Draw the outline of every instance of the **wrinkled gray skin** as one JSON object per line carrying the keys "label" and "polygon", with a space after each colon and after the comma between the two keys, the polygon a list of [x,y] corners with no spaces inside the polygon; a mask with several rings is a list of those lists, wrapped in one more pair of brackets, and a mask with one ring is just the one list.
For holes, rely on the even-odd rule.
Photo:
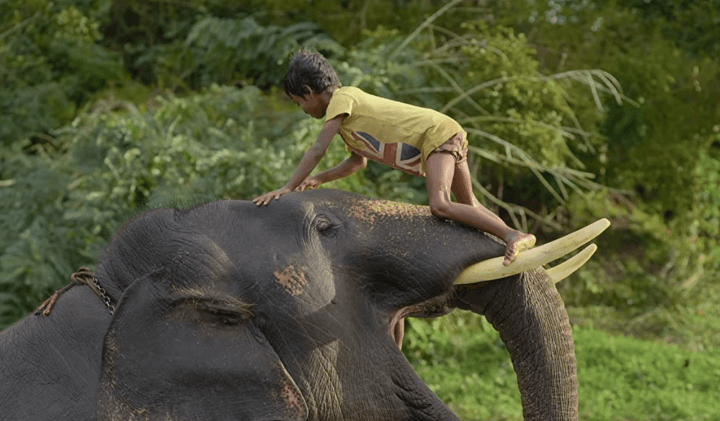
{"label": "wrinkled gray skin", "polygon": [[0,334],[0,405],[4,419],[23,420],[91,419],[268,420],[453,420],[458,419],[422,382],[394,343],[389,322],[399,310],[417,317],[439,316],[459,307],[484,315],[501,334],[515,365],[526,420],[577,420],[575,352],[568,319],[561,297],[542,270],[493,282],[484,287],[451,285],[458,274],[471,263],[504,254],[504,247],[481,232],[431,216],[427,208],[382,201],[338,191],[320,190],[286,195],[264,208],[247,201],[220,201],[185,210],[159,209],[148,211],[130,220],[111,242],[96,275],[118,305],[112,317],[97,296],[86,286],[75,287],[60,298],[48,317],[31,315]]}

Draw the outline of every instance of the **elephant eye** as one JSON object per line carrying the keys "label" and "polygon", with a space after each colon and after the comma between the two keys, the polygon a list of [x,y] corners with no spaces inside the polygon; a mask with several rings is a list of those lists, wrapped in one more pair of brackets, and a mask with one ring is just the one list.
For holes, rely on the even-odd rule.
{"label": "elephant eye", "polygon": [[330,236],[334,235],[338,228],[340,224],[335,223],[329,218],[323,215],[319,215],[314,219],[313,224],[315,228],[321,235],[326,236]]}
{"label": "elephant eye", "polygon": [[218,325],[231,326],[237,325],[243,322],[244,318],[241,314],[219,307],[210,305],[200,307],[203,311],[206,321],[211,321]]}
{"label": "elephant eye", "polygon": [[212,325],[218,327],[230,327],[243,324],[248,319],[252,317],[251,306],[245,304],[239,306],[237,302],[230,303],[222,300],[202,299],[186,299],[175,305],[170,314],[172,318],[192,323],[207,325]]}

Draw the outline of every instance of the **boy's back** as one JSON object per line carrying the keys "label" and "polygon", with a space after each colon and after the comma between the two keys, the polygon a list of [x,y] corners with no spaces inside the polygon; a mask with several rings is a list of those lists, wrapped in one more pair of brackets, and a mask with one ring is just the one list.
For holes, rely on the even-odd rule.
{"label": "boy's back", "polygon": [[328,105],[325,118],[327,122],[341,115],[346,114],[339,131],[349,150],[366,157],[415,175],[424,175],[425,160],[431,152],[455,134],[464,132],[462,128],[455,120],[437,111],[383,98],[366,93],[356,87],[341,87],[335,91]]}

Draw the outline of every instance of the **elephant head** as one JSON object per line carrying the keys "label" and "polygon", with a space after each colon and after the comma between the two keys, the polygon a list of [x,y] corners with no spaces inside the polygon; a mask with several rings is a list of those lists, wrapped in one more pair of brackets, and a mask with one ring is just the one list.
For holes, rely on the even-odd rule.
{"label": "elephant head", "polygon": [[258,207],[249,201],[218,201],[186,209],[153,209],[131,219],[113,239],[97,271],[97,279],[117,308],[105,326],[95,409],[100,420],[130,419],[359,420],[452,420],[457,418],[421,380],[400,351],[393,336],[394,324],[403,316],[431,317],[459,308],[483,314],[501,334],[515,366],[526,419],[559,420],[577,419],[577,389],[574,346],[564,303],[542,267],[482,284],[454,285],[455,280],[476,262],[504,255],[504,245],[483,232],[432,216],[427,207],[390,202],[331,189],[289,194],[267,207]]}

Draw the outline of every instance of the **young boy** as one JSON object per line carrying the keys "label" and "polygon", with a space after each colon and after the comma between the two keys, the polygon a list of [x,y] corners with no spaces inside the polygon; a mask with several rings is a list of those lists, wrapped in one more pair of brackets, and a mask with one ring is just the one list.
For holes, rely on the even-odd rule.
{"label": "young boy", "polygon": [[[369,158],[417,176],[425,176],[431,213],[439,217],[452,219],[488,232],[504,240],[507,246],[503,265],[509,265],[520,252],[534,246],[536,239],[533,235],[520,232],[507,226],[504,221],[479,203],[473,193],[467,159],[467,146],[466,133],[458,123],[449,117],[436,111],[373,96],[353,87],[342,87],[335,71],[321,54],[302,50],[291,61],[284,85],[285,92],[308,114],[315,118],[325,118],[325,122],[314,145],[306,152],[291,179],[281,188],[253,199],[255,205],[267,205],[270,201],[294,190],[302,191],[349,175],[365,167]],[[350,153],[349,157],[333,168],[308,177],[323,156],[336,133],[340,135]],[[451,192],[455,195],[457,202],[451,202]]]}

